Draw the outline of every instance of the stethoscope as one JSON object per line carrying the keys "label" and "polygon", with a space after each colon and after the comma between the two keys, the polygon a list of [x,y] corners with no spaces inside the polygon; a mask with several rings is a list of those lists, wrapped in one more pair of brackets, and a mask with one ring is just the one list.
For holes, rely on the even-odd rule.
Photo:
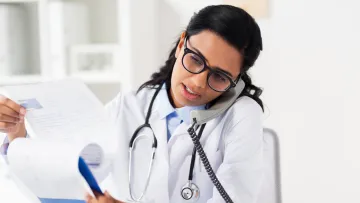
{"label": "stethoscope", "polygon": [[[162,87],[161,84],[156,90],[153,96],[146,115],[145,123],[137,128],[134,133],[130,141],[129,146],[129,190],[132,201],[136,202],[140,202],[144,196],[148,187],[151,174],[153,166],[153,162],[155,157],[155,152],[157,148],[157,139],[149,123],[150,118],[153,105],[156,98]],[[136,141],[141,137],[146,134],[139,135],[140,131],[148,128],[151,130],[153,137],[152,147],[152,151],[150,163],[147,174],[147,177],[144,188],[142,192],[138,198],[133,194],[131,183],[132,183],[132,153],[135,146]],[[188,180],[186,184],[182,187],[180,193],[183,199],[190,201],[195,202],[199,199],[200,195],[200,189],[196,184],[192,182],[196,155],[196,150],[194,147],[192,154]],[[205,124],[201,126],[198,137],[200,137],[204,129]]]}

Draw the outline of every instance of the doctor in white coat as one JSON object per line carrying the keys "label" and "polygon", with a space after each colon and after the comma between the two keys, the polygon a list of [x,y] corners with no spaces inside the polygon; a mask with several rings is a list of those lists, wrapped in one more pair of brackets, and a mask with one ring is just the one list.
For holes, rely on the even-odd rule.
{"label": "doctor in white coat", "polygon": [[[224,202],[223,198],[213,184],[197,152],[191,165],[194,145],[187,130],[191,127],[190,111],[210,108],[225,93],[236,87],[241,79],[245,84],[245,88],[231,107],[217,117],[207,122],[200,139],[201,144],[218,179],[233,202],[255,203],[262,181],[263,170],[262,153],[262,103],[259,97],[261,90],[253,84],[247,72],[253,65],[262,49],[262,42],[260,30],[253,18],[243,10],[237,7],[221,5],[205,7],[192,17],[186,29],[181,35],[164,66],[136,91],[120,94],[106,106],[111,118],[119,133],[116,141],[119,145],[119,151],[114,160],[111,174],[102,185],[107,191],[104,196],[99,194],[94,198],[87,195],[87,203],[128,202],[141,198],[140,202],[163,203],[194,202],[184,199],[182,192],[189,180],[197,186],[200,193],[195,202],[215,203]],[[4,98],[0,105],[0,115],[4,115],[0,121],[0,130],[8,133],[9,140],[25,136],[22,122],[24,112],[10,100]],[[139,131],[131,159],[129,157],[129,144],[137,128],[145,123],[149,112],[148,122],[157,140],[157,146],[152,165],[151,160],[154,140],[150,130]],[[147,175],[150,167],[152,168],[150,176]]]}

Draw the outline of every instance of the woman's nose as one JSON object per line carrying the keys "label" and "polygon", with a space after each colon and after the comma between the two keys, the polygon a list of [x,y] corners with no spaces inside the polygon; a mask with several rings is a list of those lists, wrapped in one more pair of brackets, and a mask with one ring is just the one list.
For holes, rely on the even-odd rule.
{"label": "woman's nose", "polygon": [[198,74],[194,74],[192,77],[192,81],[194,85],[198,88],[204,89],[205,87],[206,89],[207,83],[208,70],[205,71]]}

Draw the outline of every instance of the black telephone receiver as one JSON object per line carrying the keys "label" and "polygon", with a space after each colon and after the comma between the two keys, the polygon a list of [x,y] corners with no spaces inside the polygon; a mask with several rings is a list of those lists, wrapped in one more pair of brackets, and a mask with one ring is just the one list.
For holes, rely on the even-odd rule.
{"label": "black telephone receiver", "polygon": [[238,97],[242,92],[244,89],[245,85],[244,81],[240,79],[234,88],[231,89],[227,92],[226,92],[222,95],[220,97],[213,106],[208,109],[204,110],[197,110],[191,111],[191,116],[192,120],[196,119],[197,126],[205,123],[215,118],[224,112],[231,107]]}

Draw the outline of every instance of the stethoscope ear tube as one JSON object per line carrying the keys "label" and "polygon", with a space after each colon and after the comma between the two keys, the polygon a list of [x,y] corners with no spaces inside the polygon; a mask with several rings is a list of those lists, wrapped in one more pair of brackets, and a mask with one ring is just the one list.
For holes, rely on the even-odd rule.
{"label": "stethoscope ear tube", "polygon": [[155,159],[155,154],[156,148],[153,147],[152,150],[151,158],[146,181],[143,191],[140,196],[141,197],[136,198],[133,193],[132,190],[132,184],[131,186],[132,180],[132,152],[134,148],[132,146],[129,150],[129,178],[128,176],[129,184],[129,190],[132,201],[139,202],[140,202],[143,197],[146,193],[149,183],[152,171],[154,159]]}
{"label": "stethoscope ear tube", "polygon": [[129,144],[129,148],[130,148],[134,147],[134,143],[136,138],[138,138],[138,135],[141,129],[142,130],[144,128],[149,128],[152,132],[153,138],[153,142],[152,146],[153,148],[157,148],[157,139],[150,125],[151,124],[146,123],[142,125],[137,128],[133,134],[133,135],[130,140]]}
{"label": "stethoscope ear tube", "polygon": [[[153,104],[156,97],[160,91],[161,89],[161,84],[157,89],[150,103],[147,114],[145,119],[145,123],[137,128],[133,134],[130,140],[129,145],[129,167],[128,165],[129,175],[128,179],[129,181],[129,190],[132,201],[136,202],[140,202],[141,200],[144,196],[147,190],[149,183],[153,166],[153,164],[155,157],[155,153],[157,146],[157,139],[149,123],[149,121],[151,114]],[[133,193],[131,184],[132,182],[132,163],[133,165],[132,158],[132,153],[135,147],[136,140],[142,136],[142,135],[138,136],[140,131],[145,128],[150,128],[151,131],[153,136],[152,151],[150,163],[147,176],[146,182],[143,190],[139,198],[136,198]]]}

